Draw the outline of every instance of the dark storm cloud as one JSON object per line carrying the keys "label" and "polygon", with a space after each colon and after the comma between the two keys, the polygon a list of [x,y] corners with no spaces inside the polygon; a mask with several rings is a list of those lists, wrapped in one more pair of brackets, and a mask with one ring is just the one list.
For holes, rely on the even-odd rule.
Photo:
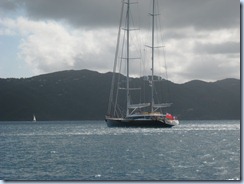
{"label": "dark storm cloud", "polygon": [[76,26],[95,27],[108,26],[118,24],[118,20],[120,15],[120,10],[121,2],[117,0],[22,0],[22,5],[25,7],[28,17],[36,20],[49,19],[60,20],[64,20],[70,24]]}
{"label": "dark storm cloud", "polygon": [[0,9],[3,10],[11,11],[16,9],[17,8],[17,4],[13,1],[9,0],[0,0]]}
{"label": "dark storm cloud", "polygon": [[192,26],[196,29],[219,29],[224,27],[228,28],[238,26],[240,23],[240,1],[236,0],[172,0],[160,1],[161,7],[164,13],[163,13],[166,23],[166,27],[183,27]]}
{"label": "dark storm cloud", "polygon": [[238,42],[229,41],[229,42],[217,43],[215,44],[211,43],[207,43],[203,44],[201,43],[197,43],[196,42],[194,51],[197,53],[201,53],[216,54],[239,54],[240,52],[240,43]]}
{"label": "dark storm cloud", "polygon": [[[117,26],[120,14],[121,4],[121,0],[24,0],[20,1],[16,0],[9,1],[5,0],[0,0],[0,4],[2,8],[9,9],[16,7],[16,4],[21,4],[26,10],[28,16],[33,19],[47,19],[64,20],[75,26],[95,27],[100,26]],[[240,1],[236,0],[159,0],[160,5],[159,8],[163,19],[164,25],[168,28],[194,27],[196,29],[217,29],[235,27],[240,24]],[[140,23],[144,23],[143,19],[148,19],[149,8],[151,3],[149,0],[140,0],[139,3],[140,8],[139,9],[140,14],[144,13],[144,17]]]}
{"label": "dark storm cloud", "polygon": [[[0,0],[0,34],[5,35],[14,35],[9,33],[19,34],[21,38],[21,43],[18,47],[20,56],[34,71],[43,72],[48,72],[66,69],[78,69],[83,68],[105,72],[111,71],[114,58],[117,31],[120,17],[121,5],[121,0]],[[160,24],[161,30],[156,29],[156,33],[160,33],[163,39],[162,43],[166,46],[167,60],[170,64],[168,71],[173,77],[175,81],[182,82],[193,79],[214,80],[229,77],[234,77],[239,78],[240,64],[240,36],[239,32],[240,28],[240,1],[236,0],[158,0],[160,6],[158,6],[160,14]],[[151,17],[147,14],[151,12],[152,0],[130,0],[138,3],[131,6],[132,11],[137,17],[140,23],[141,32],[132,31],[132,33],[138,34],[142,33],[142,45],[150,43],[151,35],[145,28],[150,28]],[[161,46],[161,39],[156,39],[159,43]],[[60,55],[57,61],[57,55]],[[136,23],[135,28],[138,28]]]}

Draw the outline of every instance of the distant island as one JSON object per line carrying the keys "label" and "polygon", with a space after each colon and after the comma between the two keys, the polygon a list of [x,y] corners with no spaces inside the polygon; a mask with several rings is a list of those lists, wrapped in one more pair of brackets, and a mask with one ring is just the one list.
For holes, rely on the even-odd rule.
{"label": "distant island", "polygon": [[[29,78],[13,79],[15,78],[4,79],[0,79],[0,121],[25,121],[32,120],[34,113],[38,121],[66,120],[102,120],[106,114],[111,83],[112,73],[106,73],[104,74],[93,71],[85,70],[74,71],[70,70],[41,75]],[[168,90],[168,94],[161,94],[169,97],[169,101],[174,104],[169,110],[181,120],[213,120],[240,119],[241,113],[240,80],[230,78],[213,82],[206,82],[198,80],[194,80],[183,84],[178,84],[165,80],[160,81],[163,86],[167,86]],[[132,82],[137,83],[144,78],[132,78]]]}

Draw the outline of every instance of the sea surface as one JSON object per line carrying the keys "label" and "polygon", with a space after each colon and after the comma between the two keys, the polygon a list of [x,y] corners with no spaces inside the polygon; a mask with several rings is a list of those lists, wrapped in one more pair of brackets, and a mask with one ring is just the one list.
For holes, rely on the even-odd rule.
{"label": "sea surface", "polygon": [[241,180],[240,146],[241,142],[240,129],[240,121],[227,121],[181,121],[179,126],[165,129],[161,128],[108,128],[104,121],[61,121],[51,122],[45,121],[35,122],[0,122],[0,180],[69,180],[81,180],[85,181],[92,180],[135,181],[147,180],[145,181],[184,180],[204,181],[227,180]]}

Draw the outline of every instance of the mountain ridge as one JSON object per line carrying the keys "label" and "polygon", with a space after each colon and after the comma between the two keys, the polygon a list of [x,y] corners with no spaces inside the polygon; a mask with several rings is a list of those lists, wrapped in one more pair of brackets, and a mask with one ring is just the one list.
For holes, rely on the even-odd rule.
{"label": "mountain ridge", "polygon": [[[4,79],[0,79],[0,121],[21,121],[31,120],[34,113],[36,116],[37,120],[99,120],[103,119],[107,111],[108,101],[112,76],[112,72],[103,73],[87,70],[67,70],[26,78],[16,79],[12,78]],[[165,80],[161,81],[163,85],[169,87],[169,95],[173,104],[169,111],[178,116],[179,119],[197,119],[201,120],[220,119],[240,119],[240,79],[226,78],[228,79],[219,80],[215,82],[208,82],[197,80],[190,81],[182,84],[178,84]],[[139,78],[130,79],[135,83],[142,79]]]}

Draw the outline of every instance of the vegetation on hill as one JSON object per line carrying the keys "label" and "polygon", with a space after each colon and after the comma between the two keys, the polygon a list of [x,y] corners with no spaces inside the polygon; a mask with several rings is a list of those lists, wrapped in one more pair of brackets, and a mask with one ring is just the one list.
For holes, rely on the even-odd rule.
{"label": "vegetation on hill", "polygon": [[[71,70],[42,75],[24,79],[0,79],[0,121],[19,121],[32,120],[33,114],[36,115],[37,120],[99,120],[103,119],[107,111],[108,102],[112,73],[108,73],[102,74],[97,72],[86,70],[75,71]],[[240,96],[240,80],[234,79],[224,79],[224,80],[213,82],[206,82],[194,80],[183,84],[176,84],[169,81],[163,80],[157,85],[166,86],[168,93],[164,94],[163,98],[167,96],[174,105],[168,110],[174,114],[180,119],[195,119],[199,120],[220,119],[240,119],[240,111],[241,107]],[[144,79],[136,78],[131,81],[137,83]],[[161,93],[162,88],[159,92]]]}

